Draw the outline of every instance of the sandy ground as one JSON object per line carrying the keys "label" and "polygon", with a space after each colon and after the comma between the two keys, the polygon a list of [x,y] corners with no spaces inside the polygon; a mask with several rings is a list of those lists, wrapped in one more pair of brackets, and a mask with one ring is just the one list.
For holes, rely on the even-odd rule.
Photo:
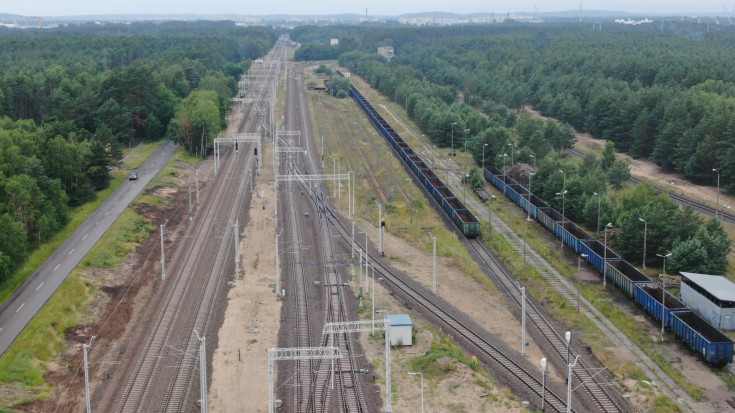
{"label": "sandy ground", "polygon": [[209,393],[209,408],[214,412],[266,412],[268,404],[268,365],[267,348],[277,346],[277,338],[280,325],[280,303],[269,285],[275,282],[275,230],[273,197],[274,193],[272,159],[268,154],[273,146],[269,144],[266,148],[265,163],[257,180],[258,196],[254,197],[250,209],[250,220],[242,232],[246,234],[240,244],[242,280],[234,280],[235,286],[229,291],[225,320],[219,332],[219,346],[214,353],[212,378]]}

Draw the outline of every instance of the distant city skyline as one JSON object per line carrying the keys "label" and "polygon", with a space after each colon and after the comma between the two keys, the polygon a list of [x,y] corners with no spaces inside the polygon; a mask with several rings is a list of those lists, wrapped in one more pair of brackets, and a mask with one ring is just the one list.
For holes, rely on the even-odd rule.
{"label": "distant city skyline", "polygon": [[[7,2],[0,12],[30,16],[61,16],[127,14],[209,14],[271,15],[276,14],[303,15],[364,14],[367,7],[368,15],[381,16],[390,16],[410,13],[433,12],[451,12],[460,14],[475,13],[489,13],[504,14],[510,12],[534,12],[536,7],[540,13],[579,10],[580,1],[556,2],[543,2],[536,0],[504,0],[489,2],[480,2],[469,0],[456,0],[451,2],[434,0],[405,0],[399,1],[375,0],[367,2],[312,0],[307,2],[290,0],[249,2],[230,0],[193,1],[187,0],[132,0],[113,2],[94,0],[74,0],[66,2],[51,2],[47,0],[27,0],[20,2]],[[691,14],[716,13],[725,14],[722,1],[706,0],[694,3],[690,1],[633,0],[611,1],[581,1],[584,16],[584,10],[600,10],[644,14]],[[733,4],[729,4],[727,13],[733,13]]]}

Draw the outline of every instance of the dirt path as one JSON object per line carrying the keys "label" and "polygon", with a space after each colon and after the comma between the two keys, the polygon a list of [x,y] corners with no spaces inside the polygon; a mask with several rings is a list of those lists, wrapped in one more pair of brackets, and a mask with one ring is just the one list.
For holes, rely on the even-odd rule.
{"label": "dirt path", "polygon": [[271,144],[264,145],[265,151],[261,173],[256,179],[258,193],[250,206],[250,220],[242,232],[246,234],[240,244],[242,280],[234,280],[235,286],[228,292],[228,303],[223,324],[218,336],[219,345],[214,354],[212,365],[212,379],[209,391],[209,408],[214,412],[267,412],[268,398],[267,348],[277,346],[277,337],[280,326],[281,302],[277,300],[269,284],[275,283],[275,246],[274,197],[272,156],[266,155],[273,149]]}

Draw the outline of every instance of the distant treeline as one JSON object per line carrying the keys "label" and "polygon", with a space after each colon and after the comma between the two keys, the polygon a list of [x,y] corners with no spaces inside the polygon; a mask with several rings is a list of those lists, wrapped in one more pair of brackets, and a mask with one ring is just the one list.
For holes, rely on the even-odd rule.
{"label": "distant treeline", "polygon": [[229,99],[236,91],[240,74],[249,67],[250,60],[264,55],[279,35],[268,28],[240,28],[231,23],[179,23],[87,24],[40,30],[0,29],[0,180],[0,280],[5,280],[24,260],[28,252],[53,235],[69,221],[68,208],[80,205],[94,198],[95,192],[108,186],[111,178],[109,169],[120,161],[122,147],[169,136],[186,144],[193,153],[207,150],[199,141],[215,135],[223,125]]}

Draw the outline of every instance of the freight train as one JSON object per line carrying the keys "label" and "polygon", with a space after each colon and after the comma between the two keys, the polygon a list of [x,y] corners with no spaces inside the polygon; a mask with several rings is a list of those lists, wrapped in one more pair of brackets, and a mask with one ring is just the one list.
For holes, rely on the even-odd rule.
{"label": "freight train", "polygon": [[408,168],[434,199],[451,220],[467,238],[474,238],[480,235],[480,222],[472,213],[435,174],[421,159],[368,101],[354,86],[350,86],[350,94],[360,107],[364,110],[375,127],[386,139]]}
{"label": "freight train", "polygon": [[623,259],[612,250],[563,216],[514,180],[495,167],[487,167],[483,172],[485,179],[539,222],[576,253],[586,255],[585,260],[594,267],[656,320],[663,320],[662,325],[670,330],[687,345],[712,365],[721,366],[733,361],[734,342],[672,295],[653,282],[635,267]]}

